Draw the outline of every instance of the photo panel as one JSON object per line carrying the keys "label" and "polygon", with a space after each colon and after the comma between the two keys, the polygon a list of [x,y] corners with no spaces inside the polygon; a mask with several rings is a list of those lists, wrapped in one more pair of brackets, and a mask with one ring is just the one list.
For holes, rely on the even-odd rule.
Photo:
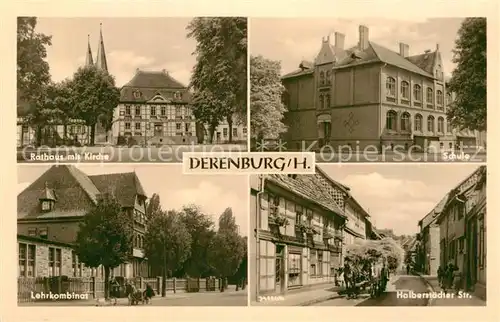
{"label": "photo panel", "polygon": [[383,165],[317,165],[315,175],[255,175],[251,177],[250,198],[250,227],[253,232],[249,245],[250,259],[250,305],[257,306],[486,306],[486,184],[487,170],[485,165],[468,163],[449,165],[438,164],[389,166]]}
{"label": "photo panel", "polygon": [[251,132],[251,150],[272,152],[295,151],[317,152],[317,162],[438,162],[461,161],[486,162],[486,17],[399,19],[377,18],[353,19],[316,18],[252,18],[250,26],[251,84],[250,96]]}
{"label": "photo panel", "polygon": [[42,165],[18,165],[17,228],[17,253],[18,259],[17,296],[19,306],[248,306],[247,258],[248,222],[248,177],[239,175],[231,176],[183,175],[181,165]]}
{"label": "photo panel", "polygon": [[210,152],[247,151],[247,17],[157,17],[143,18],[17,17],[17,161],[23,163],[88,162],[181,162],[183,152]]}

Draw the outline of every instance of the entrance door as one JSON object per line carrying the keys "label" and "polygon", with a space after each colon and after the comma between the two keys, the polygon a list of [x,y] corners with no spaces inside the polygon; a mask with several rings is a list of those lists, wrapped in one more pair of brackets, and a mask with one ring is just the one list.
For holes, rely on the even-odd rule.
{"label": "entrance door", "polygon": [[276,249],[275,270],[275,290],[280,293],[283,293],[284,289],[284,246],[282,245],[276,245]]}

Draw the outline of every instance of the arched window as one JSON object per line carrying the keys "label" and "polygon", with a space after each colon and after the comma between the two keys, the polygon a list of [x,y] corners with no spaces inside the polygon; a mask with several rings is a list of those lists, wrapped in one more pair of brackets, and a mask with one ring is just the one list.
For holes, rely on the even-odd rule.
{"label": "arched window", "polygon": [[415,131],[420,131],[421,133],[422,129],[422,122],[423,118],[421,114],[416,114],[415,117]]}
{"label": "arched window", "polygon": [[325,106],[326,104],[325,108],[328,108],[326,109],[330,108],[330,102],[331,104],[330,99],[330,94],[326,94],[325,97],[326,98],[325,101]]}
{"label": "arched window", "polygon": [[452,133],[452,130],[451,121],[447,119],[446,124],[446,132],[448,133]]}
{"label": "arched window", "polygon": [[320,85],[323,85],[325,82],[325,75],[323,71],[321,71],[320,74]]}
{"label": "arched window", "polygon": [[396,95],[396,82],[394,78],[392,77],[388,77],[386,80],[386,95],[390,97],[395,97]]}
{"label": "arched window", "polygon": [[427,88],[427,94],[426,99],[427,103],[432,104],[433,104],[434,100],[433,93],[433,89],[431,88]]}
{"label": "arched window", "polygon": [[326,73],[326,84],[330,84],[331,82],[331,75],[330,70],[327,70]]}
{"label": "arched window", "polygon": [[392,111],[388,111],[386,117],[386,129],[396,131],[397,127],[396,128],[397,122],[397,114],[396,112],[391,110]]}
{"label": "arched window", "polygon": [[443,101],[444,97],[443,96],[443,92],[440,90],[438,90],[437,93],[437,105],[443,105]]}
{"label": "arched window", "polygon": [[402,81],[401,84],[401,95],[403,99],[409,99],[409,83],[405,81]]}
{"label": "arched window", "polygon": [[422,101],[422,93],[421,86],[419,84],[415,84],[413,87],[413,92],[414,100],[417,101]]}
{"label": "arched window", "polygon": [[324,97],[322,93],[320,96],[320,103],[319,108],[322,109],[324,108]]}
{"label": "arched window", "polygon": [[435,119],[432,115],[428,117],[427,122],[427,131],[430,132],[434,132],[434,123]]}
{"label": "arched window", "polygon": [[439,117],[438,120],[438,133],[444,133],[444,119],[443,117]]}
{"label": "arched window", "polygon": [[410,117],[411,117],[409,113],[406,112],[401,115],[401,131],[409,131],[411,130],[410,125]]}

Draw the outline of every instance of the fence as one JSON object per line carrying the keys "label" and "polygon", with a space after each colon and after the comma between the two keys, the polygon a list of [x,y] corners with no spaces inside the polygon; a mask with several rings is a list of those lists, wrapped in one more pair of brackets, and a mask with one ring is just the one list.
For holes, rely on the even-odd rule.
{"label": "fence", "polygon": [[[104,279],[96,277],[76,277],[59,276],[55,277],[18,277],[18,303],[35,301],[34,294],[46,293],[61,294],[61,293],[88,294],[89,299],[101,298],[104,297]],[[218,290],[221,284],[220,279],[214,278],[197,278],[179,279],[173,278],[166,281],[166,291],[175,293],[180,292],[213,292]],[[151,278],[138,277],[134,278],[122,280],[132,284],[139,289],[145,289],[147,284],[151,286],[157,295],[161,295],[162,281],[162,277]],[[121,292],[122,296],[125,293]]]}

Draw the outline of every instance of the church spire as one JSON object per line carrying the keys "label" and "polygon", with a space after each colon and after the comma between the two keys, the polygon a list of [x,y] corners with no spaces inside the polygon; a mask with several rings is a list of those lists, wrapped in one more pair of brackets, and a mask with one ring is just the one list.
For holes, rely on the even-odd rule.
{"label": "church spire", "polygon": [[86,55],[86,61],[85,66],[89,66],[93,65],[93,60],[91,48],[90,43],[90,35],[88,35],[88,47]]}
{"label": "church spire", "polygon": [[96,61],[96,67],[101,70],[108,71],[107,64],[106,56],[104,46],[104,44],[102,32],[102,22],[100,25],[100,37]]}

